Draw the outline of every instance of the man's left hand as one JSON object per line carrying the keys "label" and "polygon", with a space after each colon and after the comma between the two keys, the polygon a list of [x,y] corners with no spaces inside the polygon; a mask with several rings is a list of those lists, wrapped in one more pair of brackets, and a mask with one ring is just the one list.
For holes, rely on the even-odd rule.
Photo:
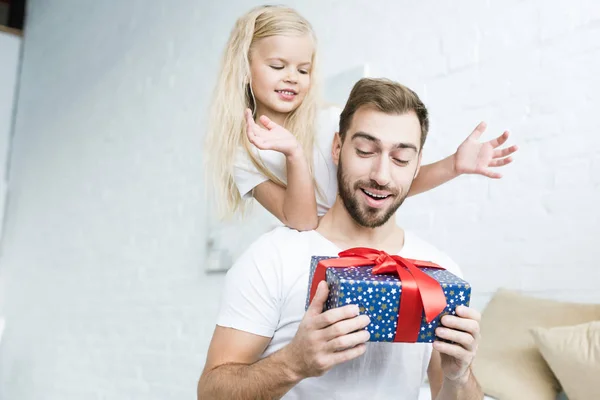
{"label": "man's left hand", "polygon": [[453,382],[462,383],[468,380],[470,371],[469,369],[475,357],[480,339],[480,325],[481,315],[475,310],[465,306],[458,306],[456,309],[456,315],[447,315],[442,317],[440,327],[437,328],[435,332],[438,337],[444,339],[454,342],[455,343],[449,343],[437,340],[433,344],[434,349],[438,351],[441,355],[441,361],[444,378]]}

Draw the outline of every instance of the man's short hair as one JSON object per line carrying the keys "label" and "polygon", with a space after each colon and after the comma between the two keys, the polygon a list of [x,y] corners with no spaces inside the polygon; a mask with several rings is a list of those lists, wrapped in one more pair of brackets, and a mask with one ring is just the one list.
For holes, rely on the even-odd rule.
{"label": "man's short hair", "polygon": [[417,116],[420,123],[421,129],[420,149],[422,149],[426,139],[429,127],[428,113],[427,109],[416,93],[407,87],[391,80],[382,78],[363,78],[356,83],[353,88],[340,117],[339,135],[343,143],[346,134],[351,124],[353,116],[360,107],[372,107],[384,113],[403,115],[413,110]]}

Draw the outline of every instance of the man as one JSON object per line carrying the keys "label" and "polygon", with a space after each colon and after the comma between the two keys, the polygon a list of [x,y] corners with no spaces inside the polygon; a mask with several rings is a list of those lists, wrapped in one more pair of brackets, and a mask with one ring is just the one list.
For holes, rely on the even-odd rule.
{"label": "man", "polygon": [[304,311],[311,255],[337,255],[341,250],[352,247],[371,247],[408,258],[421,259],[435,262],[457,275],[462,273],[451,260],[432,246],[400,228],[393,217],[405,198],[420,167],[423,146],[428,130],[427,110],[416,94],[400,84],[380,79],[362,79],[354,87],[340,118],[340,130],[333,141],[332,158],[338,169],[338,196],[334,205],[322,218],[316,231],[299,232],[285,227],[278,228],[257,240],[236,263],[227,276],[221,310],[198,389],[199,399],[267,399],[283,397],[293,399],[417,399],[420,386],[427,371],[433,399],[482,399],[483,395],[470,369],[479,341],[479,313],[467,307],[458,307],[455,316],[446,314],[435,334],[452,342],[416,343],[367,343],[370,334],[364,329],[370,322],[367,316],[359,314],[357,305],[350,305],[322,312],[328,293],[327,283],[321,282],[308,311]]}

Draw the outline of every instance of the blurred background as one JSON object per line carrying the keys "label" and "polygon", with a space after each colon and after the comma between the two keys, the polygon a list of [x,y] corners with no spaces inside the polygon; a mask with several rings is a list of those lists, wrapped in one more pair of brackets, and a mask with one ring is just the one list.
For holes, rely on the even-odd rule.
{"label": "blurred background", "polygon": [[[227,234],[233,226],[217,222],[207,200],[202,157],[207,111],[224,46],[236,18],[262,2],[239,0],[226,2],[132,0],[120,1],[28,0],[24,27],[0,30],[0,148],[3,224],[0,260],[0,315],[6,322],[0,345],[0,398],[25,400],[110,399],[193,399],[219,305],[223,272],[236,256],[237,239]],[[318,36],[322,70],[329,98],[339,100],[346,84],[361,74],[393,78],[418,92],[431,112],[431,130],[424,152],[425,163],[450,155],[481,119],[488,122],[487,140],[509,129],[520,150],[500,181],[468,176],[406,201],[397,220],[447,252],[463,269],[474,290],[473,306],[481,310],[500,286],[558,300],[600,303],[600,245],[600,118],[600,5],[595,1],[526,0],[433,2],[334,0],[285,1],[310,20]],[[260,216],[244,224],[241,240],[252,241],[269,223]]]}

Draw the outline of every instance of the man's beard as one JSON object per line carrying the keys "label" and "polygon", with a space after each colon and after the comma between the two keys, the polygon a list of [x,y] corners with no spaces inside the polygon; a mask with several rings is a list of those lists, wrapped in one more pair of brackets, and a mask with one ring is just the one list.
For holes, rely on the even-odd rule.
{"label": "man's beard", "polygon": [[338,185],[338,192],[347,211],[357,224],[369,228],[376,228],[381,226],[387,222],[395,213],[402,204],[405,199],[407,194],[397,198],[387,209],[381,208],[374,208],[367,206],[361,206],[356,192],[362,188],[386,191],[397,197],[398,195],[398,190],[393,190],[386,186],[381,186],[372,180],[366,181],[356,181],[352,188],[350,183],[347,179],[343,172],[342,160],[340,156],[337,173]]}

